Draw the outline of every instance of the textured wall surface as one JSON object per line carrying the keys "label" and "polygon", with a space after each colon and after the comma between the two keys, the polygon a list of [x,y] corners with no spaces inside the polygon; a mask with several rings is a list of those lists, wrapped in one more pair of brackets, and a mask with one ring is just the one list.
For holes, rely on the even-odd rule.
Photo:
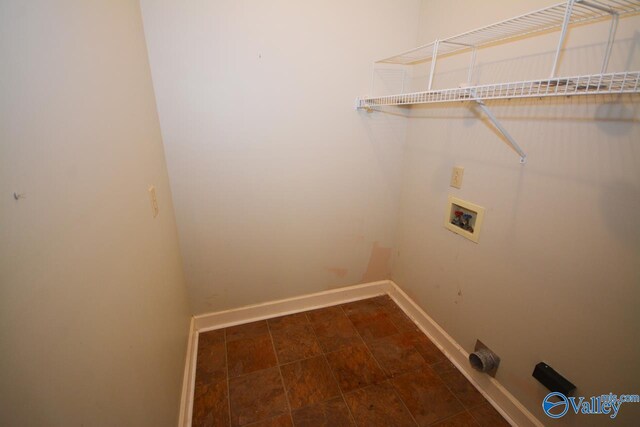
{"label": "textured wall surface", "polygon": [[[0,1],[0,232],[0,424],[4,426],[176,426],[189,323],[189,309],[178,247],[177,234],[139,7],[135,1],[67,1]],[[160,211],[154,220],[146,188],[155,185]],[[23,195],[15,201],[14,191]]]}
{"label": "textured wall surface", "polygon": [[[528,154],[527,164],[519,165],[517,154],[499,137],[479,111],[464,103],[433,105],[412,109],[405,155],[399,250],[392,278],[469,352],[478,338],[503,358],[496,378],[546,424],[554,424],[542,412],[541,401],[548,391],[530,376],[536,363],[545,361],[577,385],[576,396],[638,393],[640,347],[637,338],[640,322],[640,228],[632,218],[640,209],[640,121],[638,96],[607,96],[603,97],[516,100],[486,103]],[[541,1],[497,2],[461,2],[423,1],[419,42],[425,43],[540,8],[553,3]],[[557,32],[479,51],[474,81],[483,84],[548,77],[558,36]],[[559,69],[559,75],[599,73],[608,31],[608,22],[571,29]],[[450,194],[487,208],[478,245],[443,228],[446,199]],[[621,19],[609,71],[640,70],[640,17]],[[454,87],[465,80],[469,54],[438,61],[434,88]],[[621,409],[615,425],[635,425],[640,417],[640,405],[626,404]],[[555,423],[574,426],[602,425],[604,417],[568,415]],[[448,187],[454,165],[465,167],[462,189]],[[426,64],[416,70],[413,84],[424,87]]]}
{"label": "textured wall surface", "polygon": [[390,277],[399,203],[402,149],[405,139],[405,119],[395,116],[373,116],[353,110],[355,97],[370,91],[371,60],[415,45],[419,1],[338,1],[306,2],[283,0],[265,2],[243,1],[141,1],[154,82],[192,308],[198,314]]}

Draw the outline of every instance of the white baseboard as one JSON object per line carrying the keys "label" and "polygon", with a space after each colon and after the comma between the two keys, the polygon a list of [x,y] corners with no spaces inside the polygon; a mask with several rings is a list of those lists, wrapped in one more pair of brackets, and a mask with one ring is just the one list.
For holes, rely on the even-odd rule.
{"label": "white baseboard", "polygon": [[197,349],[197,334],[195,328],[195,322],[193,316],[190,322],[187,348],[183,378],[181,398],[179,417],[179,426],[191,426],[191,418],[193,403],[193,394],[194,388],[193,383],[195,376],[195,372]]}
{"label": "white baseboard", "polygon": [[484,374],[475,371],[468,365],[468,353],[391,280],[370,283],[346,287],[318,293],[247,306],[235,309],[195,316],[192,320],[183,385],[179,427],[191,426],[198,333],[275,317],[344,303],[369,298],[387,293],[434,343],[504,417],[514,426],[531,426],[540,427],[544,425],[496,380]]}
{"label": "white baseboard", "polygon": [[397,304],[447,357],[484,396],[494,407],[511,425],[519,427],[545,427],[542,423],[529,411],[507,390],[494,378],[474,370],[470,365],[468,361],[469,354],[409,297],[394,282],[390,281],[391,289],[389,295]]}
{"label": "white baseboard", "polygon": [[329,306],[372,297],[388,293],[392,286],[390,282],[386,280],[345,287],[317,293],[252,305],[224,311],[194,316],[196,331],[201,332],[270,318]]}
{"label": "white baseboard", "polygon": [[393,285],[388,280],[345,287],[317,293],[263,303],[246,306],[234,309],[194,316],[192,319],[183,384],[179,423],[179,427],[190,427],[192,423],[192,416],[198,336],[199,333],[231,326],[330,306],[373,297],[389,293]]}

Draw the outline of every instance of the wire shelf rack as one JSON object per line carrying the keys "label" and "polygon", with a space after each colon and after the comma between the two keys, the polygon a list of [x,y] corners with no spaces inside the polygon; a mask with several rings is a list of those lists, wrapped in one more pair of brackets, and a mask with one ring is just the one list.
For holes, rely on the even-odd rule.
{"label": "wire shelf rack", "polygon": [[[463,51],[547,31],[562,28],[567,10],[567,1],[541,9],[454,36],[436,41],[378,61],[376,63],[412,65],[424,61],[431,60],[435,52],[441,56]],[[577,24],[609,18],[613,15],[621,16],[640,13],[640,0],[576,0],[573,4],[568,24]]]}
{"label": "wire shelf rack", "polygon": [[[620,16],[640,13],[640,0],[567,0],[561,3],[444,39],[437,39],[431,43],[376,62],[373,66],[380,63],[406,65],[411,65],[431,60],[428,83],[425,91],[381,96],[370,96],[356,99],[356,108],[370,110],[383,106],[396,106],[434,103],[471,101],[482,110],[492,124],[504,137],[519,156],[521,164],[526,162],[526,154],[513,137],[486,105],[484,101],[496,99],[563,97],[614,94],[640,94],[640,71],[607,72],[608,65]],[[545,79],[478,85],[471,85],[478,48],[560,28],[560,34],[549,77]],[[567,77],[555,76],[569,25],[593,22],[606,19],[611,21],[600,73]],[[466,84],[456,88],[433,90],[433,83],[437,57],[471,50],[471,57]]]}
{"label": "wire shelf rack", "polygon": [[597,95],[612,94],[640,93],[640,71],[628,71],[628,72],[597,74],[537,80],[492,84],[426,91],[384,96],[359,98],[356,102],[356,108],[371,108],[379,106],[390,106],[477,100],[528,98],[556,96]]}

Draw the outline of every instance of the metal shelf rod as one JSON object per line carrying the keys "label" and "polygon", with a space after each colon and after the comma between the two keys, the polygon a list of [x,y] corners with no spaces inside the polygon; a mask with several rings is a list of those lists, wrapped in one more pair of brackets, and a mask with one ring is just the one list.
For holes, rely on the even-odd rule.
{"label": "metal shelf rod", "polygon": [[565,39],[567,30],[571,17],[574,1],[575,0],[568,0],[567,2],[565,15],[561,31],[551,72],[550,77],[551,78],[555,77],[557,66],[562,49]]}
{"label": "metal shelf rod", "polygon": [[431,90],[434,76],[437,57],[438,50],[440,42],[438,39],[436,39],[432,55],[432,60],[430,73],[428,85],[428,90]]}
{"label": "metal shelf rod", "polygon": [[601,69],[601,73],[605,73],[607,70],[610,57],[615,37],[619,20],[619,15],[615,12],[612,16],[612,20],[610,28],[609,35],[602,66]]}

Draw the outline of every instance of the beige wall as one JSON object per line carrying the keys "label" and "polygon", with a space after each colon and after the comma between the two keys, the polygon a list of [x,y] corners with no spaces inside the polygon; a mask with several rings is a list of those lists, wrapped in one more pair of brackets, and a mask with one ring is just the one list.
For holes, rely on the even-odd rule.
{"label": "beige wall", "polygon": [[289,0],[257,1],[141,1],[156,94],[192,307],[196,314],[319,291],[334,287],[389,278],[399,202],[402,146],[405,139],[405,122],[401,117],[368,115],[353,110],[355,97],[370,91],[371,60],[415,45],[419,1],[332,1],[312,2]]}
{"label": "beige wall", "polygon": [[[133,1],[66,1],[0,1],[0,237],[0,424],[6,426],[146,426],[175,425],[177,421],[189,315],[172,206],[138,3]],[[146,188],[152,183],[157,189],[160,214],[153,220]],[[14,201],[13,192],[23,193],[25,197]]]}
{"label": "beige wall", "polygon": [[[526,166],[473,110],[458,104],[393,110],[391,114],[357,112],[352,109],[354,96],[370,93],[371,61],[414,46],[416,41],[427,42],[553,3],[548,1],[493,2],[393,1],[265,2],[141,1],[193,313],[201,313],[391,277],[469,352],[479,337],[503,358],[497,379],[546,424],[552,424],[539,410],[546,390],[529,376],[536,362],[545,360],[578,385],[577,394],[638,393],[640,232],[633,219],[640,206],[639,118],[636,98],[624,97],[490,102],[490,106],[530,156]],[[0,167],[0,423],[10,425],[174,425],[177,417],[188,317],[177,234],[138,4],[126,1],[94,3],[67,0],[53,5],[46,2],[0,2]],[[557,33],[479,52],[476,82],[485,83],[547,76]],[[603,24],[572,30],[560,74],[597,72],[608,27]],[[448,193],[481,205],[488,209],[479,245],[445,230],[441,222]],[[639,69],[639,18],[622,19],[610,70]],[[466,78],[466,56],[439,61],[435,87],[455,86]],[[375,75],[376,93],[398,91],[399,74],[387,71]],[[466,167],[461,191],[447,186],[453,165]],[[633,425],[640,407],[623,406],[616,425]],[[597,425],[602,419],[579,415],[556,423],[571,426]],[[147,190],[149,184],[156,185],[161,215],[153,220]],[[424,88],[426,67],[416,67],[410,86]]]}
{"label": "beige wall", "polygon": [[[519,165],[517,156],[469,107],[459,104],[435,105],[412,109],[405,155],[398,257],[393,270],[393,279],[469,352],[478,337],[502,357],[497,379],[547,425],[587,426],[608,424],[602,417],[567,416],[555,424],[541,412],[541,401],[547,391],[530,376],[536,363],[546,361],[578,386],[576,395],[638,393],[639,379],[640,228],[635,218],[640,210],[640,132],[637,96],[487,102],[494,112],[529,155],[526,165]],[[423,1],[420,26],[420,41],[424,43],[468,30],[554,3],[542,1],[442,1]],[[479,51],[476,82],[487,83],[548,76],[558,32],[514,44]],[[598,73],[608,29],[607,23],[571,30],[559,74]],[[449,193],[487,208],[479,244],[471,242],[443,228],[445,205]],[[640,18],[622,18],[609,71],[640,70],[639,32]],[[435,88],[453,87],[466,78],[467,55],[438,62]],[[615,425],[638,425],[640,405],[623,406]],[[453,165],[465,167],[462,190],[448,187]]]}

